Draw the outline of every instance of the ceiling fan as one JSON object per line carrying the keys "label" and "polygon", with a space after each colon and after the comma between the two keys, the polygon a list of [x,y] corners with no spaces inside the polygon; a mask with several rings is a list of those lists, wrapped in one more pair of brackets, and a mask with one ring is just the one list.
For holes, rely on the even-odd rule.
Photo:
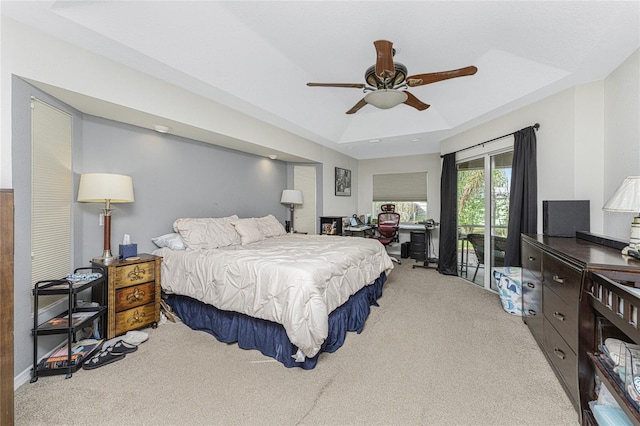
{"label": "ceiling fan", "polygon": [[454,70],[407,76],[407,68],[403,64],[392,61],[395,53],[392,42],[385,40],[376,40],[374,44],[377,56],[375,65],[368,68],[365,73],[365,80],[366,84],[358,83],[306,83],[311,87],[324,87],[355,88],[362,89],[366,93],[365,97],[352,107],[346,114],[353,114],[367,104],[383,109],[388,109],[403,103],[421,111],[427,109],[430,105],[422,102],[412,94],[404,89],[424,85],[458,77],[473,75],[478,71],[474,65]]}

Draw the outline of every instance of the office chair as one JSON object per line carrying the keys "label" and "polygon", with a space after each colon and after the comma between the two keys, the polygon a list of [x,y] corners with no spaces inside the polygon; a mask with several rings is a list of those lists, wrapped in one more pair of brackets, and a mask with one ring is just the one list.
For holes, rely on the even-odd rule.
{"label": "office chair", "polygon": [[[394,211],[386,211],[384,210],[378,214],[377,231],[377,235],[372,236],[382,243],[386,247],[392,242],[398,240],[398,236],[400,220],[400,214]],[[401,264],[401,261],[394,257],[390,257],[392,261]],[[395,210],[395,205],[389,204],[383,206],[392,206]]]}
{"label": "office chair", "polygon": [[[484,265],[484,234],[468,234],[467,239],[472,246],[476,255],[477,263],[472,282],[474,282],[480,265]],[[506,241],[505,237],[493,236],[493,250],[494,266],[499,267],[504,266],[504,262],[506,245]]]}

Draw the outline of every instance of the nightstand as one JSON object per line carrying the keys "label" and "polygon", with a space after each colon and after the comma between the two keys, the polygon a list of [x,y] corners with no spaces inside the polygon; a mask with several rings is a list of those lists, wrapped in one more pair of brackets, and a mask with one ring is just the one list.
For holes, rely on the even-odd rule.
{"label": "nightstand", "polygon": [[109,339],[123,334],[130,330],[138,329],[149,325],[156,326],[160,319],[160,306],[161,290],[160,283],[162,258],[151,254],[139,254],[137,260],[128,260],[122,259],[115,263],[108,265],[104,265],[99,262],[93,263],[102,267],[107,271],[107,337]]}

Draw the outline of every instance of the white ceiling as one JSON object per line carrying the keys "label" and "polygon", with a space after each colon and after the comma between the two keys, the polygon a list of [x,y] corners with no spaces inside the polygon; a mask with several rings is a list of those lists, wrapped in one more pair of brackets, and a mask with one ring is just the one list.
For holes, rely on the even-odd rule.
{"label": "white ceiling", "polygon": [[[440,140],[567,88],[604,78],[640,46],[640,1],[409,1],[194,1],[42,1],[17,2],[3,1],[0,9],[3,15],[172,83],[274,125],[358,159],[440,152]],[[376,62],[373,41],[380,39],[391,40],[396,50],[395,61],[405,64],[410,75],[455,69],[471,65],[478,67],[478,74],[409,89],[416,97],[432,106],[421,112],[403,104],[385,111],[368,105],[352,116],[344,113],[364,96],[360,89],[306,87],[306,82],[363,83],[365,70]],[[91,113],[109,118],[117,105],[94,105]],[[368,141],[380,139],[374,146]]]}

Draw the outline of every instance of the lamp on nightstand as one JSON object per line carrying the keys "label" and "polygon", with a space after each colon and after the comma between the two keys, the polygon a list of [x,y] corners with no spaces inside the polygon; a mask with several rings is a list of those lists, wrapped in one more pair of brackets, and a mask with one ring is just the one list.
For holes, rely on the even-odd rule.
{"label": "lamp on nightstand", "polygon": [[623,253],[627,254],[628,250],[635,250],[636,252],[640,250],[640,176],[628,176],[622,183],[616,191],[604,205],[602,210],[613,212],[629,212],[638,214],[632,220],[629,246],[623,249]]}
{"label": "lamp on nightstand", "polygon": [[291,220],[291,227],[290,231],[294,233],[294,204],[303,204],[303,195],[301,191],[297,190],[283,190],[281,198],[281,203],[286,204],[290,204]]}
{"label": "lamp on nightstand", "polygon": [[94,262],[99,262],[105,265],[115,263],[118,257],[112,255],[110,245],[111,221],[111,203],[125,203],[134,202],[134,197],[132,179],[130,176],[116,174],[96,173],[81,174],[77,202],[104,202],[105,206],[102,210],[104,217],[104,247],[102,256],[93,259]]}

